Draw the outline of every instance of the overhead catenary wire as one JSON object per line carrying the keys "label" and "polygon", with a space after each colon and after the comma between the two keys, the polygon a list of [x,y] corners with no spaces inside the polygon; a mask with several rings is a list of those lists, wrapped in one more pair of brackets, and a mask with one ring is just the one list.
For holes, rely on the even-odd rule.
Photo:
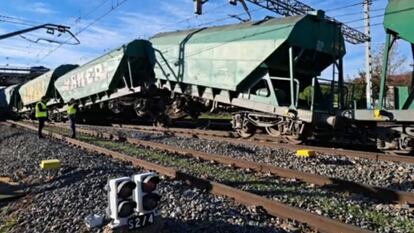
{"label": "overhead catenary wire", "polygon": [[[106,12],[98,17],[90,23],[85,26],[75,33],[76,37],[77,36],[88,29],[89,28],[93,25],[95,24],[118,8],[126,2],[129,0],[123,0],[121,1],[117,1],[116,5],[112,5],[111,9]],[[59,44],[58,46],[51,50],[43,56],[35,61],[38,63],[41,61],[42,61],[60,48],[61,48],[63,44]],[[72,38],[69,38],[66,42],[70,40]]]}
{"label": "overhead catenary wire", "polygon": [[[198,19],[202,17],[204,15],[209,12],[212,12],[225,6],[229,4],[227,2],[223,4],[221,4],[211,9],[206,10],[203,15],[198,15],[184,18],[172,23],[164,24],[160,25],[162,26],[162,28],[158,30],[162,30],[171,26],[177,25],[190,20],[193,19]],[[216,22],[218,22],[233,18],[233,16],[225,16],[227,17],[212,20],[212,21],[205,22],[194,26],[194,27],[198,27],[210,25]],[[259,8],[251,11],[249,12],[254,12],[260,10],[264,10],[263,8]],[[243,15],[248,13],[245,12],[241,12],[243,13],[235,14],[238,16]],[[168,50],[172,48],[169,48],[165,50]]]}
{"label": "overhead catenary wire", "polygon": [[[383,22],[380,22],[372,24],[369,26],[373,27],[383,25]],[[362,28],[366,27],[363,25],[361,26],[353,27],[356,28]]]}
{"label": "overhead catenary wire", "polygon": [[[240,16],[248,14],[246,12],[242,12],[242,13],[237,14],[221,18],[217,19],[207,22],[196,25],[195,27],[207,26],[215,23],[224,21],[229,19],[233,19],[235,15],[236,16]],[[252,12],[254,12],[262,10],[267,10],[264,8],[259,7],[261,8],[257,8],[253,10],[250,10],[250,14]]]}
{"label": "overhead catenary wire", "polygon": [[[211,25],[215,23],[220,22],[231,19],[235,18],[233,16],[241,16],[247,14],[246,12],[241,12],[241,13],[231,16],[228,16],[221,18],[210,21],[196,25],[195,24],[195,28],[200,27]],[[164,53],[174,49],[176,48],[176,46],[172,46],[162,50]],[[262,10],[266,10],[265,9],[260,7],[255,9],[254,9],[249,12],[254,12]]]}
{"label": "overhead catenary wire", "polygon": [[[401,10],[393,11],[382,14],[374,15],[375,16],[370,16],[371,19],[376,18],[383,17],[383,16],[395,14],[400,13],[406,11],[410,11],[414,10],[414,7],[410,7],[410,8],[403,9]],[[362,18],[358,18],[360,19],[351,20],[343,23],[347,24],[356,22],[363,21],[367,18],[364,17]]]}
{"label": "overhead catenary wire", "polygon": [[34,24],[30,24],[28,23],[15,21],[3,19],[0,18],[0,22],[15,24],[27,26],[35,26]]}
{"label": "overhead catenary wire", "polygon": [[75,22],[77,19],[81,19],[82,17],[86,17],[92,14],[106,4],[109,0],[103,0],[101,3],[84,15],[83,16],[79,16],[76,20],[75,18]]}
{"label": "overhead catenary wire", "polygon": [[[110,0],[103,0],[102,2],[87,13],[86,13],[83,17],[90,16],[88,15],[92,14],[108,2]],[[70,26],[71,28],[81,21],[82,16],[78,16]],[[40,55],[47,49],[45,48],[44,48],[40,50],[35,57],[40,57]],[[60,44],[56,50],[60,48],[61,46]],[[54,38],[55,40],[57,36],[55,36]],[[38,62],[39,60],[39,59],[35,61]],[[78,31],[80,30],[79,28]],[[75,34],[76,36],[76,33]]]}
{"label": "overhead catenary wire", "polygon": [[357,6],[362,6],[363,2],[364,1],[360,1],[357,3],[352,4],[348,5],[345,5],[338,7],[333,8],[325,10],[327,12],[339,10],[347,8],[349,8]]}
{"label": "overhead catenary wire", "polygon": [[[360,15],[364,12],[360,11],[362,12],[346,13],[345,13],[341,15],[337,15],[335,16],[336,18],[341,17],[352,16],[356,15]],[[375,12],[383,11],[386,9],[384,8],[379,8],[381,9],[376,9],[370,10],[370,13]]]}
{"label": "overhead catenary wire", "polygon": [[43,23],[38,21],[30,20],[23,18],[16,17],[7,15],[0,14],[0,19],[13,23],[28,25],[33,26],[39,24],[45,24]]}
{"label": "overhead catenary wire", "polygon": [[[359,2],[354,3],[347,5],[345,5],[333,8],[327,9],[324,11],[328,12],[340,10],[348,8],[350,8],[358,6],[363,6],[364,2],[364,0],[363,1],[359,0]],[[380,0],[370,0],[371,4],[372,3]]]}
{"label": "overhead catenary wire", "polygon": [[188,17],[177,22],[175,23],[178,24],[188,21],[192,19],[197,19],[210,12],[214,11],[223,7],[227,5],[228,5],[227,1],[226,3],[220,5],[212,9],[210,9],[204,12],[205,13],[201,15],[197,15],[189,17]]}

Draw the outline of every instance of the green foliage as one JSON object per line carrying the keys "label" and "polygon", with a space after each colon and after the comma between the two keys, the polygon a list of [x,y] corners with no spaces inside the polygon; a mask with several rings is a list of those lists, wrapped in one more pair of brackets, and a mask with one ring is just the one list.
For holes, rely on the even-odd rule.
{"label": "green foliage", "polygon": [[[372,57],[372,77],[371,81],[372,85],[372,98],[376,100],[379,98],[380,83],[383,65],[384,43],[376,48],[373,52]],[[401,54],[396,45],[394,45],[390,51],[389,57],[388,74],[386,87],[385,91],[387,91],[387,85],[395,85],[395,79],[392,77],[405,72],[407,58]],[[366,107],[366,90],[365,71],[361,70],[352,82],[355,86],[355,100],[357,101],[358,107]],[[403,83],[409,83],[407,80],[398,80],[398,82]],[[406,79],[409,77],[404,77]]]}
{"label": "green foliage", "polygon": [[0,233],[6,233],[11,231],[13,227],[17,224],[16,220],[12,218],[9,218],[5,220],[0,226]]}

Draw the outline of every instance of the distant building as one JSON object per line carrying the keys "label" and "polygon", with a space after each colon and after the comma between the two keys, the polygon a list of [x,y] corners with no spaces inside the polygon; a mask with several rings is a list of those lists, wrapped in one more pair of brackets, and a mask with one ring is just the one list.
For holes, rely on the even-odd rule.
{"label": "distant building", "polygon": [[42,66],[30,67],[22,67],[4,66],[0,66],[0,86],[8,86],[25,82],[41,75],[45,73],[50,70],[47,68]]}

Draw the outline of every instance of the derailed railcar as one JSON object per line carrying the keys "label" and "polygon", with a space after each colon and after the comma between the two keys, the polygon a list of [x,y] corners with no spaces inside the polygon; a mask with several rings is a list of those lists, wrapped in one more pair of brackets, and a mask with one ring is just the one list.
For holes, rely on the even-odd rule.
{"label": "derailed railcar", "polygon": [[[72,99],[76,100],[82,110],[81,113],[83,118],[102,118],[111,112],[125,117],[127,113],[134,112],[140,116],[147,114],[153,117],[161,111],[155,111],[153,106],[158,104],[156,96],[155,80],[153,69],[155,62],[155,58],[154,51],[150,42],[145,40],[134,40],[68,73],[55,82],[55,86],[61,96],[64,103],[68,103]],[[95,114],[98,110],[100,114]]]}
{"label": "derailed railcar", "polygon": [[0,87],[0,119],[4,119],[9,112],[9,108],[6,100],[5,89],[5,87]]}
{"label": "derailed railcar", "polygon": [[[272,135],[283,135],[297,142],[313,135],[314,126],[332,127],[335,110],[347,105],[343,89],[342,58],[345,53],[344,39],[339,24],[324,19],[324,13],[319,11],[312,14],[231,25],[159,34],[150,39],[156,49],[157,63],[155,70],[160,86],[168,88],[179,96],[189,96],[193,99],[209,100],[213,107],[223,104],[237,106],[240,110],[233,118],[233,127],[244,137],[250,136],[259,128],[264,128]],[[338,79],[329,82],[328,92],[321,89],[322,83],[317,77],[330,65],[334,65],[339,72]],[[299,93],[309,92],[309,98],[300,98]],[[189,106],[184,104],[174,104],[171,106]],[[193,109],[186,112],[198,111]]]}
{"label": "derailed railcar", "polygon": [[5,87],[0,89],[0,114],[2,119],[8,118],[16,116],[15,112],[20,104],[21,103],[20,99],[20,95],[18,93],[18,89],[20,85],[11,85],[13,86]]}
{"label": "derailed railcar", "polygon": [[34,118],[34,111],[36,103],[40,101],[44,95],[48,100],[47,104],[49,108],[49,113],[55,114],[62,106],[60,94],[56,90],[54,85],[55,81],[68,72],[79,66],[77,65],[68,64],[59,66],[55,69],[48,72],[34,79],[27,82],[20,87],[18,91],[20,97],[21,103],[18,104],[17,109],[18,114],[27,118]]}
{"label": "derailed railcar", "polygon": [[357,138],[359,138],[367,143],[376,144],[379,149],[399,153],[412,153],[414,149],[414,86],[412,85],[410,90],[406,87],[399,87],[394,89],[395,97],[393,106],[386,106],[387,98],[385,95],[387,82],[388,72],[389,54],[394,43],[399,39],[409,43],[412,48],[413,61],[414,59],[414,26],[413,22],[414,14],[414,1],[410,0],[390,0],[385,11],[384,18],[384,26],[386,33],[383,66],[378,105],[371,109],[354,109],[342,112],[340,116],[350,120],[354,127],[346,127],[353,130],[350,134]]}

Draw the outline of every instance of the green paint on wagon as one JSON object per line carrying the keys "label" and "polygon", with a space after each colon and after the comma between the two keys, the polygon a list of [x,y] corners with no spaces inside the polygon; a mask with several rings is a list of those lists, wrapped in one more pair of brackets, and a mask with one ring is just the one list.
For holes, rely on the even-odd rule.
{"label": "green paint on wagon", "polygon": [[301,59],[307,60],[296,65],[295,69],[296,75],[310,79],[318,75],[335,60],[345,56],[345,47],[342,35],[338,25],[332,22],[327,21],[320,16],[314,15],[305,15],[277,19],[273,19],[240,24],[158,34],[150,39],[157,51],[156,55],[158,64],[155,68],[156,77],[160,79],[228,90],[237,91],[245,87],[245,81],[262,77],[254,75],[255,71],[260,67],[267,67],[271,73],[285,76],[289,73],[288,56],[288,49],[290,45],[296,48],[298,53],[302,48],[306,51]]}
{"label": "green paint on wagon", "polygon": [[[128,59],[142,59],[148,62],[152,66],[151,69],[155,63],[154,51],[150,42],[145,40],[135,40],[120,47],[74,70],[66,74],[55,82],[55,86],[61,95],[62,99],[66,104],[71,98],[80,99],[107,92],[115,91],[123,81],[124,78],[128,79]],[[137,67],[132,67],[135,69],[131,72],[139,72]],[[135,75],[133,79],[140,79],[139,75]],[[138,82],[143,80],[133,80]]]}
{"label": "green paint on wagon", "polygon": [[387,6],[384,17],[384,25],[385,29],[390,31],[397,35],[402,39],[412,43],[414,43],[413,18],[414,20],[414,1],[410,0],[390,0]]}

